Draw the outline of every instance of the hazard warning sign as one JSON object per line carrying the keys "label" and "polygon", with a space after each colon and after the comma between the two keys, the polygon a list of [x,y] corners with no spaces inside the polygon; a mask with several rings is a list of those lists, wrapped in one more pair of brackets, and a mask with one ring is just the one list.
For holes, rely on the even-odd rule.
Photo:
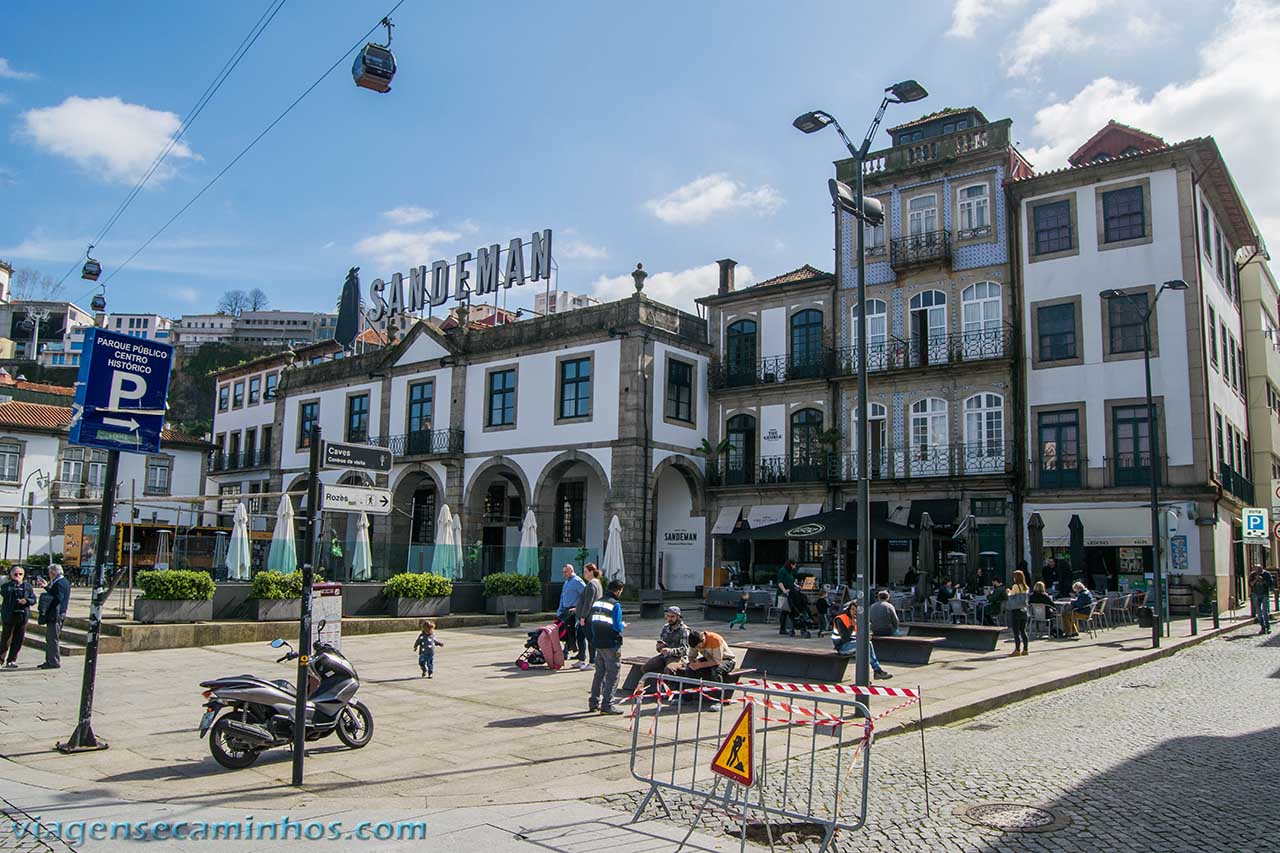
{"label": "hazard warning sign", "polygon": [[754,778],[753,745],[754,737],[753,707],[749,702],[745,707],[712,760],[710,769],[715,773],[749,787],[753,784]]}

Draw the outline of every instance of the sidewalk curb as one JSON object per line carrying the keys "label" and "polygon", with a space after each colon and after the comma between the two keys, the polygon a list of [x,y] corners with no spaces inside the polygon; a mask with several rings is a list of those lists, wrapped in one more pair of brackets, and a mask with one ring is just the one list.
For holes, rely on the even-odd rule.
{"label": "sidewalk curb", "polygon": [[[923,716],[923,728],[949,725],[1016,702],[1111,675],[1171,656],[1185,649],[1256,623],[1246,617],[1234,624],[1223,625],[1219,628],[1200,631],[1196,636],[1183,638],[1177,645],[1163,645],[1158,649],[1150,649],[1131,658],[1038,683],[932,714],[926,712]],[[919,731],[921,723],[918,718],[903,719],[876,731],[877,738]]]}

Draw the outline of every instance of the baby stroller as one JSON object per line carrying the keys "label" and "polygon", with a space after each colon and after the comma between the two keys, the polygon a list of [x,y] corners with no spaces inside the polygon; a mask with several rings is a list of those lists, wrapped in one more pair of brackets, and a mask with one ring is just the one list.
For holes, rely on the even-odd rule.
{"label": "baby stroller", "polygon": [[557,670],[563,667],[564,663],[563,643],[567,635],[568,625],[557,617],[552,623],[535,630],[527,632],[528,636],[523,651],[515,663],[521,670],[528,670],[533,666],[546,664],[551,670]]}
{"label": "baby stroller", "polygon": [[800,589],[793,587],[788,594],[788,602],[790,606],[791,616],[794,628],[800,630],[802,638],[808,638],[812,636],[810,632],[818,626],[807,596]]}

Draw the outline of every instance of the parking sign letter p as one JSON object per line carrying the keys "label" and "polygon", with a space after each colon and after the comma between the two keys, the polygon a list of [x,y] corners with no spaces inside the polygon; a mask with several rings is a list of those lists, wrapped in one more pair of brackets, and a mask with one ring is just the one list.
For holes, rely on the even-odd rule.
{"label": "parking sign letter p", "polygon": [[[146,383],[144,377],[117,370],[113,371],[108,402],[108,408],[113,410],[121,408],[122,401],[131,400],[141,400],[146,392]],[[127,383],[130,387],[126,390]]]}

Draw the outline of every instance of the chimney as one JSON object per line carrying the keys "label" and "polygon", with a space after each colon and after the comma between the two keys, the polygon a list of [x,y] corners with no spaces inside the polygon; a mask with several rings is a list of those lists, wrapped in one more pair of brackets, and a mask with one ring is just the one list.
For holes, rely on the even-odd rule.
{"label": "chimney", "polygon": [[731,259],[724,259],[717,261],[719,266],[719,283],[718,294],[723,295],[728,293],[734,291],[734,272],[737,262]]}

